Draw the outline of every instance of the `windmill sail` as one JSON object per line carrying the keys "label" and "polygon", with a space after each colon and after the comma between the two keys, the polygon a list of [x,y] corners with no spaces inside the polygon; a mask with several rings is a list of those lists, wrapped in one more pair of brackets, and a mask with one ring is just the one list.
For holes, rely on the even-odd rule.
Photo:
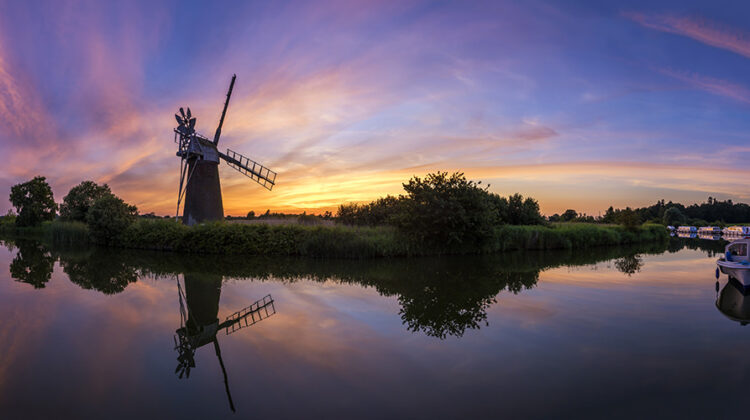
{"label": "windmill sail", "polygon": [[231,334],[243,328],[251,326],[275,314],[276,313],[273,299],[270,294],[266,296],[247,307],[230,315],[224,322],[219,325],[219,329],[224,329],[227,335]]}
{"label": "windmill sail", "polygon": [[241,173],[257,182],[262,186],[270,191],[274,186],[277,173],[262,165],[240,154],[229,149],[228,148],[226,154],[219,152],[220,157],[224,159],[229,165]]}

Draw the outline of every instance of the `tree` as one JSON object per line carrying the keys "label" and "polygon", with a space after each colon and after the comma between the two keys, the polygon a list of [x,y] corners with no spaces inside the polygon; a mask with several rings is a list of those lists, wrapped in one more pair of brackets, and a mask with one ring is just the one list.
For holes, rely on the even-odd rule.
{"label": "tree", "polygon": [[628,207],[626,209],[619,211],[616,218],[617,223],[623,225],[626,229],[632,230],[636,228],[641,225],[642,221],[640,217],[637,212]]}
{"label": "tree", "polygon": [[251,220],[255,218],[255,212],[251,210],[247,214],[246,219]]}
{"label": "tree", "polygon": [[663,223],[666,225],[676,226],[685,223],[686,219],[685,215],[676,207],[669,207],[665,212],[663,218]]}
{"label": "tree", "polygon": [[86,218],[86,222],[89,227],[91,236],[94,242],[104,244],[114,244],[117,240],[122,232],[136,220],[137,216],[137,208],[124,202],[123,200],[113,194],[108,194],[96,200],[89,209]]}
{"label": "tree", "polygon": [[47,182],[45,177],[37,176],[30,181],[12,186],[11,190],[10,199],[11,203],[16,209],[17,217],[15,222],[17,226],[38,226],[44,221],[53,220],[56,214],[57,206],[54,200],[52,190]]}
{"label": "tree", "polygon": [[499,215],[493,200],[489,199],[490,194],[476,183],[466,179],[463,173],[457,172],[449,176],[446,171],[429,174],[423,179],[415,176],[407,183],[402,185],[407,194],[399,207],[403,210],[392,220],[400,230],[415,239],[442,250],[448,251],[453,247],[481,247],[492,235],[494,227],[498,221]]}
{"label": "tree", "polygon": [[604,215],[601,220],[604,223],[615,223],[616,221],[616,214],[612,206],[610,206],[606,211]]}
{"label": "tree", "polygon": [[575,210],[571,209],[567,209],[561,216],[561,220],[565,222],[569,222],[575,220],[578,216],[578,214]]}
{"label": "tree", "polygon": [[60,210],[60,217],[65,220],[86,222],[86,213],[96,200],[106,195],[112,195],[111,190],[107,184],[99,185],[92,181],[84,181],[72,188],[64,198]]}

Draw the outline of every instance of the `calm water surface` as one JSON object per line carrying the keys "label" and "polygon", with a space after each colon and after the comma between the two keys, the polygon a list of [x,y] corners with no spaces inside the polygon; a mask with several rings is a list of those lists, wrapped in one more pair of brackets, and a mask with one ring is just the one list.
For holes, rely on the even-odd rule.
{"label": "calm water surface", "polygon": [[745,414],[744,391],[750,383],[750,330],[738,321],[750,316],[750,302],[723,274],[717,286],[714,261],[724,244],[696,240],[628,249],[609,249],[572,253],[531,253],[496,256],[359,261],[201,257],[94,249],[56,249],[28,240],[3,241],[0,256],[0,418],[383,418],[718,417],[741,417]]}

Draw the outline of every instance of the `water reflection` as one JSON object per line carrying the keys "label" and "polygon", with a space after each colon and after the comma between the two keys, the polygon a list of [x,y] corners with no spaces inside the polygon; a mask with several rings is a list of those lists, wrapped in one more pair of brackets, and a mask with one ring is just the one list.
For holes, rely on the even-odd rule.
{"label": "water reflection", "polygon": [[71,281],[84,289],[92,289],[107,294],[114,294],[122,292],[130,284],[138,281],[138,269],[123,259],[116,257],[116,251],[108,249],[95,248],[82,251],[73,251],[59,252],[58,256],[61,266]]}
{"label": "water reflection", "polygon": [[[200,256],[99,249],[66,249],[12,244],[12,254],[0,248],[0,264],[7,266],[14,260],[28,275],[36,266],[55,267],[42,293],[5,275],[0,282],[0,306],[5,322],[0,334],[0,410],[6,418],[51,418],[75,407],[77,418],[187,417],[216,418],[232,416],[232,407],[247,417],[250,406],[258,417],[382,418],[501,417],[543,418],[660,415],[666,408],[708,418],[722,396],[718,390],[742,387],[742,352],[750,343],[750,335],[716,311],[720,310],[739,323],[747,322],[744,298],[736,289],[713,290],[708,273],[715,261],[704,256],[714,248],[694,242],[688,244],[676,241],[623,248],[485,256],[356,261]],[[285,306],[271,319],[233,335],[238,326],[253,323],[264,301],[229,315],[268,293]],[[731,414],[723,403],[719,417]],[[538,395],[546,395],[545,404],[538,404]]]}
{"label": "water reflection", "polygon": [[[280,279],[291,282],[302,280],[333,281],[374,287],[382,296],[395,296],[400,306],[398,313],[406,329],[441,339],[463,336],[467,330],[474,330],[487,325],[487,309],[496,302],[496,296],[502,292],[517,293],[535,286],[542,270],[564,265],[571,266],[592,264],[614,259],[614,268],[629,276],[641,270],[643,263],[642,255],[676,251],[689,244],[676,238],[669,242],[573,251],[545,252],[521,252],[487,256],[371,260],[366,263],[348,260],[326,260],[224,256],[205,256],[95,248],[83,249],[49,248],[35,241],[15,241],[19,250],[12,264],[11,273],[15,279],[40,287],[49,280],[54,261],[58,260],[70,280],[84,289],[92,289],[107,294],[119,293],[143,276],[168,280],[184,274],[185,284],[185,298],[190,316],[190,300],[194,300],[195,312],[177,336],[194,349],[213,341],[214,335],[204,335],[218,329],[217,311],[222,278],[255,280]],[[193,365],[192,353],[184,353],[182,371],[186,374]],[[715,243],[710,243],[707,252],[714,252]]]}
{"label": "water reflection", "polygon": [[614,264],[617,270],[621,272],[630,276],[635,273],[640,271],[643,265],[643,261],[642,257],[638,254],[633,254],[615,260]]}
{"label": "water reflection", "polygon": [[729,319],[739,323],[743,326],[747,325],[750,320],[750,291],[746,290],[744,286],[737,280],[730,276],[728,282],[719,290],[719,282],[716,283],[717,289],[716,306],[719,311]]}
{"label": "water reflection", "polygon": [[12,250],[15,244],[17,252],[10,265],[9,270],[12,277],[17,281],[32,285],[36,289],[44,288],[46,283],[51,279],[55,259],[51,254],[47,248],[37,241],[20,239],[14,242],[7,243],[8,248]]}
{"label": "water reflection", "polygon": [[231,394],[227,372],[221,354],[217,333],[223,330],[228,335],[254,324],[275,314],[274,302],[270,295],[229,316],[225,321],[220,323],[218,316],[222,282],[222,275],[199,273],[185,273],[184,278],[184,290],[176,276],[179,299],[181,327],[176,330],[175,343],[175,349],[179,353],[177,358],[178,364],[174,372],[181,378],[189,378],[190,370],[196,367],[195,352],[201,347],[212,342],[223,375],[226,394],[230,408],[234,413],[235,409]]}

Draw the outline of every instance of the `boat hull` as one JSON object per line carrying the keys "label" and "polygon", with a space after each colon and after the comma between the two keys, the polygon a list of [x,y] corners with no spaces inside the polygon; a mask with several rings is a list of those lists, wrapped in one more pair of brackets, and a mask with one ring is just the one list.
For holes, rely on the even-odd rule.
{"label": "boat hull", "polygon": [[737,263],[729,262],[722,260],[716,261],[722,273],[726,274],[734,278],[739,281],[742,285],[746,287],[750,287],[750,266],[744,265]]}

